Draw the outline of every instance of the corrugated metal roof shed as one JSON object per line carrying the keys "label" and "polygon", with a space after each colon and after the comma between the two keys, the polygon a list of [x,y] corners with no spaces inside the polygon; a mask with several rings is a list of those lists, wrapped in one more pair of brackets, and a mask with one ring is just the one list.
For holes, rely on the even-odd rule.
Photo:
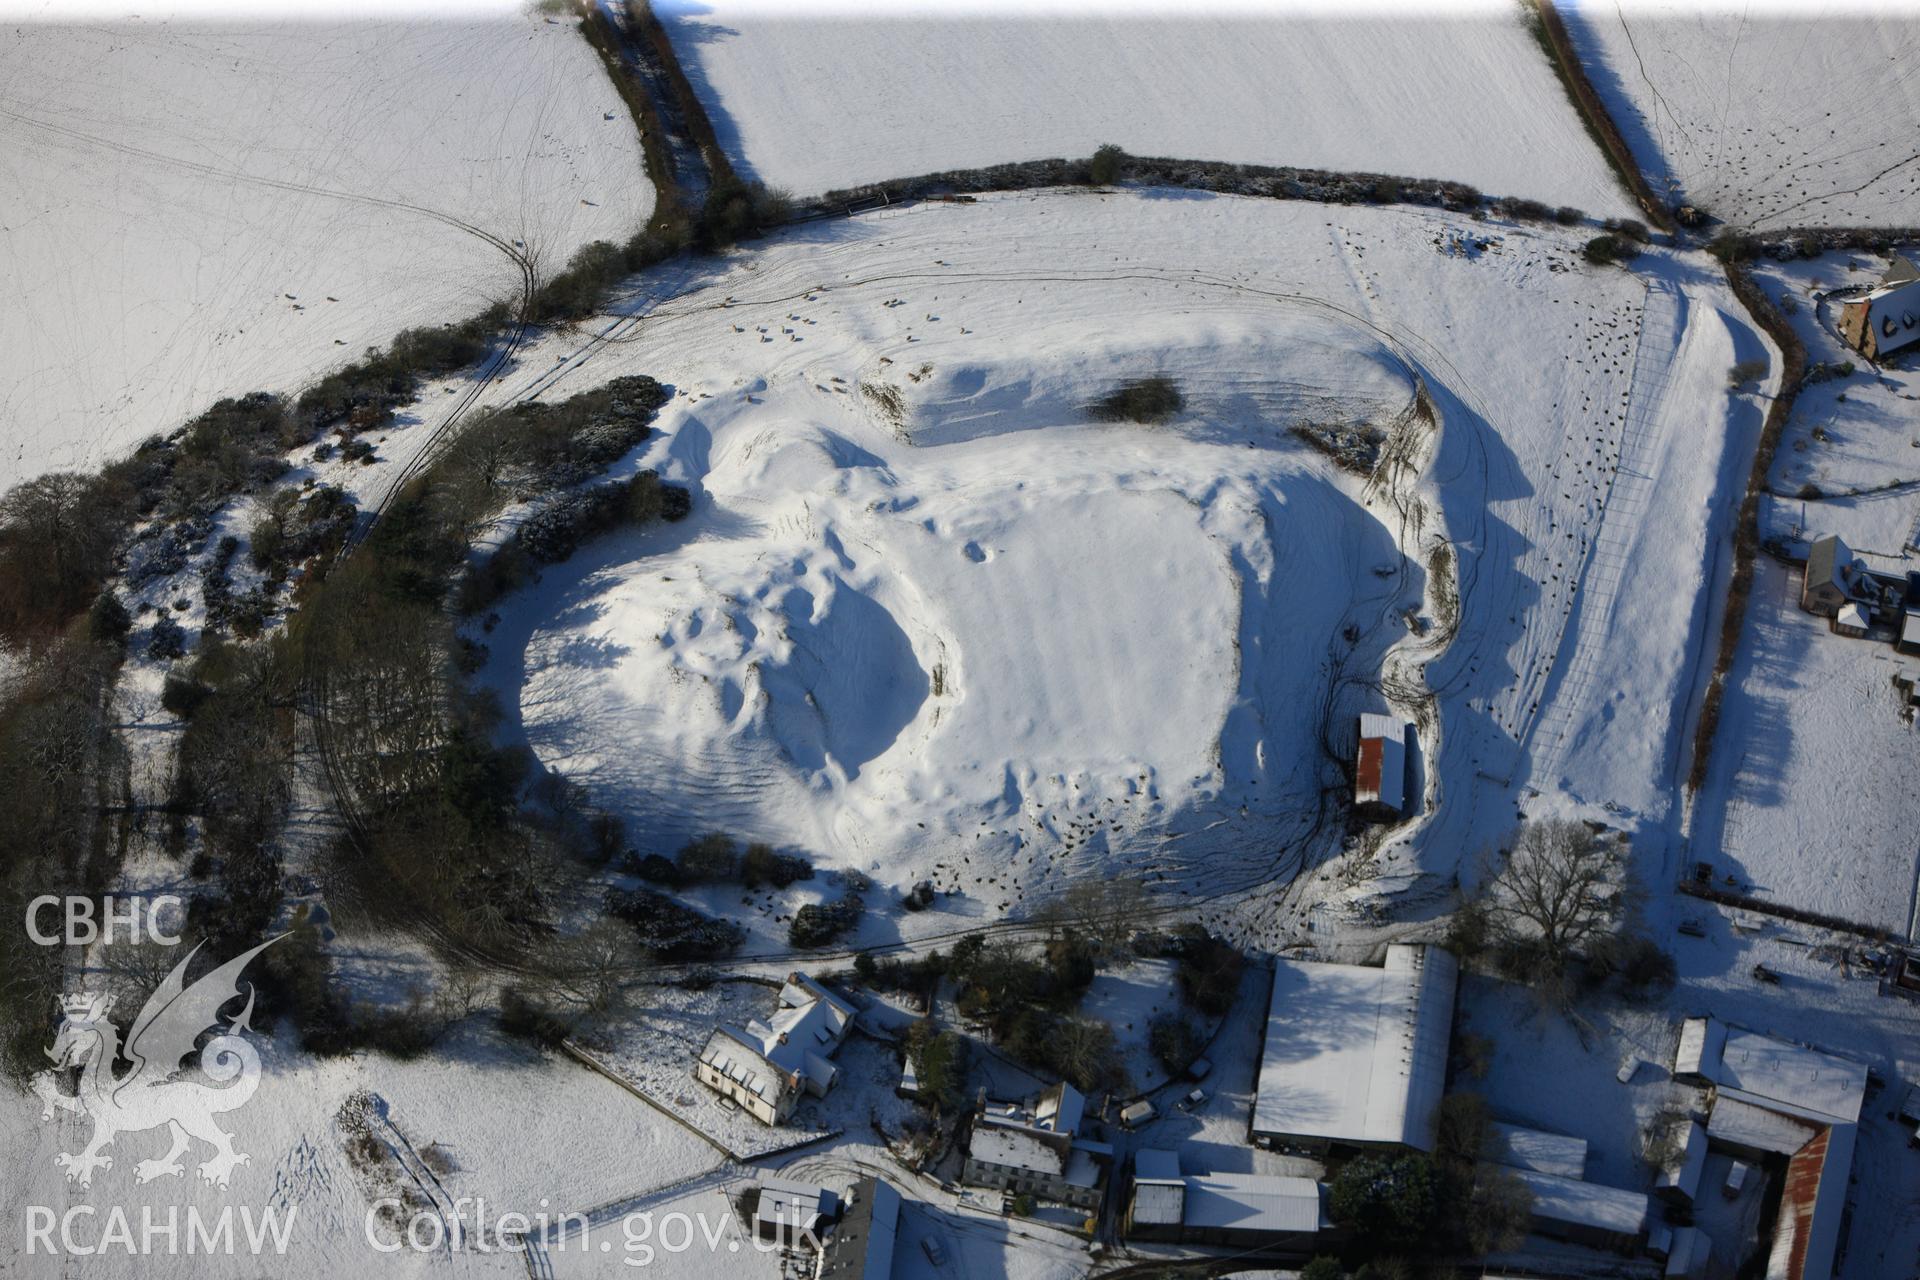
{"label": "corrugated metal roof shed", "polygon": [[1728,1030],[1716,1080],[1720,1084],[1843,1120],[1857,1121],[1865,1092],[1866,1068],[1863,1064],[1801,1045],[1740,1029]]}
{"label": "corrugated metal roof shed", "polygon": [[1355,798],[1356,804],[1376,804],[1404,813],[1406,804],[1406,723],[1395,717],[1367,713],[1361,716],[1356,768]]}
{"label": "corrugated metal roof shed", "polygon": [[1317,1232],[1325,1224],[1319,1184],[1311,1178],[1217,1173],[1186,1177],[1184,1225],[1191,1228],[1228,1229],[1282,1233]]}

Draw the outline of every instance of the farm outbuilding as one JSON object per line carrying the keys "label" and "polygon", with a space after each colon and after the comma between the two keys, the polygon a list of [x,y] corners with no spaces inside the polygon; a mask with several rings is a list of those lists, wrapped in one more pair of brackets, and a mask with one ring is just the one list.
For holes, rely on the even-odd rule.
{"label": "farm outbuilding", "polygon": [[1525,1185],[1532,1197],[1532,1226],[1537,1233],[1583,1245],[1629,1253],[1637,1251],[1646,1239],[1650,1224],[1650,1200],[1644,1193],[1518,1168],[1512,1175]]}
{"label": "farm outbuilding", "polygon": [[1377,714],[1360,715],[1355,781],[1355,807],[1367,816],[1378,820],[1393,821],[1405,816],[1407,808],[1408,757],[1406,743],[1408,724],[1396,717]]}
{"label": "farm outbuilding", "polygon": [[1880,285],[1862,297],[1843,303],[1839,323],[1840,334],[1848,344],[1869,358],[1877,360],[1906,348],[1920,340],[1920,271],[1907,259],[1895,254],[1890,269]]}
{"label": "farm outbuilding", "polygon": [[901,1194],[886,1181],[873,1177],[863,1177],[852,1187],[846,1209],[817,1256],[814,1280],[888,1280],[892,1274],[901,1205]]}
{"label": "farm outbuilding", "polygon": [[1835,617],[1853,596],[1851,585],[1854,572],[1854,559],[1850,549],[1838,536],[1828,535],[1811,542],[1804,572],[1801,606],[1806,611],[1831,618]]}
{"label": "farm outbuilding", "polygon": [[1435,1141],[1435,1113],[1444,1084],[1457,975],[1454,957],[1437,946],[1392,944],[1383,967],[1278,959],[1250,1132],[1255,1142],[1320,1151],[1332,1147],[1407,1147],[1431,1152]]}
{"label": "farm outbuilding", "polygon": [[1324,1207],[1324,1187],[1309,1177],[1221,1173],[1182,1175],[1175,1153],[1147,1148],[1136,1154],[1132,1194],[1125,1227],[1130,1238],[1225,1246],[1250,1247],[1272,1246],[1289,1238],[1303,1240],[1330,1226]]}
{"label": "farm outbuilding", "polygon": [[1857,638],[1864,638],[1870,630],[1870,621],[1866,612],[1858,602],[1848,602],[1839,609],[1830,623],[1831,629],[1837,634]]}
{"label": "farm outbuilding", "polygon": [[1490,1142],[1499,1163],[1512,1167],[1577,1179],[1583,1177],[1588,1147],[1585,1139],[1502,1123],[1491,1123],[1488,1128]]}
{"label": "farm outbuilding", "polygon": [[1767,1277],[1783,1280],[1824,1280],[1832,1274],[1843,1221],[1856,1134],[1867,1086],[1867,1069],[1863,1064],[1802,1045],[1725,1024],[1708,1016],[1685,1019],[1674,1069],[1675,1079],[1714,1087],[1707,1127],[1709,1145],[1747,1159],[1787,1158],[1784,1183],[1768,1256]]}

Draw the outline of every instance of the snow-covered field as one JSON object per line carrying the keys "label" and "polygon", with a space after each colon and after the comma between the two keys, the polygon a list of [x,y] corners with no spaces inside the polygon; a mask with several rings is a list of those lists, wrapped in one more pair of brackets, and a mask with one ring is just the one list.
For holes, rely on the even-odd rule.
{"label": "snow-covered field", "polygon": [[289,391],[410,325],[455,321],[520,292],[519,251],[551,270],[587,240],[628,236],[652,209],[637,134],[598,60],[571,22],[507,12],[434,21],[345,19],[283,25],[151,17],[83,25],[9,23],[0,33],[0,358],[0,488],[45,469],[97,466],[153,432],[171,430],[219,397],[262,389]]}
{"label": "snow-covered field", "polygon": [[1807,0],[1749,5],[1693,0],[1573,0],[1560,8],[1591,78],[1657,193],[1696,204],[1723,220],[1746,227],[1912,225],[1920,181],[1920,153],[1914,141],[1914,121],[1920,117],[1920,18],[1904,0]]}
{"label": "snow-covered field", "polygon": [[[894,890],[927,875],[954,892],[935,914],[874,923],[863,943],[955,913],[993,917],[1059,885],[1061,873],[1142,870],[1183,894],[1216,894],[1275,879],[1339,842],[1318,820],[1322,790],[1338,786],[1353,712],[1383,707],[1382,670],[1411,713],[1433,689],[1442,714],[1423,731],[1416,787],[1439,806],[1430,826],[1373,870],[1452,872],[1537,787],[1561,808],[1667,820],[1731,505],[1760,417],[1755,399],[1726,391],[1726,369],[1763,349],[1716,277],[1657,253],[1627,271],[1580,264],[1577,234],[1401,210],[1345,210],[1339,229],[1311,205],[1142,193],[1003,196],[816,225],[738,255],[721,274],[655,284],[599,337],[538,343],[500,393],[565,395],[621,373],[648,371],[677,387],[654,442],[635,460],[695,488],[695,515],[681,526],[607,538],[502,606],[485,675],[509,703],[509,729],[664,845],[716,825],[867,872]],[[1347,476],[1286,431],[1329,419],[1405,425],[1426,474],[1412,489]],[[1184,385],[1188,408],[1161,427],[1087,424],[1083,405],[1124,378],[1161,371]],[[1425,566],[1441,537],[1458,557],[1461,603],[1451,644]],[[1412,373],[1429,389],[1437,431],[1405,415]]]}
{"label": "snow-covered field", "polygon": [[1450,179],[1606,216],[1634,212],[1513,4],[1482,0],[1420,15],[1403,5],[1311,6],[1109,4],[981,5],[960,0],[915,4],[911,13],[836,0],[773,4],[763,0],[669,0],[657,7],[727,152],[743,171],[802,195],[943,169],[1091,153],[1106,142],[1137,154]]}
{"label": "snow-covered field", "polygon": [[[201,1181],[190,1162],[182,1175],[139,1182],[135,1165],[165,1152],[165,1130],[123,1133],[110,1150],[115,1162],[84,1188],[65,1180],[53,1156],[83,1147],[91,1130],[86,1118],[59,1113],[56,1121],[42,1121],[38,1099],[0,1089],[0,1210],[8,1228],[0,1275],[43,1276],[62,1262],[42,1248],[26,1253],[28,1212],[38,1207],[60,1217],[81,1209],[70,1221],[74,1242],[83,1247],[102,1241],[113,1208],[127,1215],[136,1244],[144,1238],[143,1208],[163,1221],[176,1210],[182,1227],[173,1249],[161,1235],[142,1253],[109,1244],[87,1262],[107,1273],[192,1277],[343,1274],[422,1275],[446,1270],[445,1252],[376,1249],[366,1230],[371,1202],[385,1195],[415,1195],[424,1212],[458,1212],[469,1231],[483,1225],[490,1234],[506,1213],[560,1217],[699,1176],[722,1163],[718,1153],[614,1084],[565,1059],[549,1058],[477,1028],[458,1032],[426,1059],[408,1064],[371,1056],[317,1061],[268,1046],[258,1095],[220,1120],[248,1160],[224,1191]],[[188,1253],[185,1223],[191,1206],[212,1223],[223,1209],[276,1212],[292,1224],[283,1258],[272,1245],[250,1250],[236,1216],[233,1254]],[[358,1093],[387,1121],[372,1126],[383,1151],[411,1148],[438,1179],[424,1178],[419,1161],[355,1156],[339,1112]],[[474,1250],[460,1254],[461,1269],[485,1276],[525,1275],[519,1253]],[[373,1238],[391,1246],[397,1235],[382,1221]],[[192,1161],[208,1153],[196,1144]]]}
{"label": "snow-covered field", "polygon": [[[1920,772],[1915,733],[1891,679],[1920,675],[1920,661],[1898,653],[1886,637],[1851,639],[1830,633],[1825,621],[1800,610],[1801,570],[1761,558],[1752,605],[1726,697],[1719,743],[1695,816],[1690,856],[1736,877],[1756,895],[1908,935],[1920,886],[1920,849],[1911,833]],[[1784,300],[1813,365],[1855,361],[1855,372],[1802,387],[1778,449],[1761,512],[1761,533],[1790,555],[1804,557],[1810,539],[1836,533],[1877,569],[1898,574],[1916,566],[1909,548],[1920,534],[1920,420],[1914,413],[1920,380],[1906,359],[1874,368],[1844,347],[1833,330],[1840,306],[1828,293],[1878,282],[1887,262],[1877,256],[1835,253],[1809,260],[1759,264],[1755,273],[1771,296]]]}

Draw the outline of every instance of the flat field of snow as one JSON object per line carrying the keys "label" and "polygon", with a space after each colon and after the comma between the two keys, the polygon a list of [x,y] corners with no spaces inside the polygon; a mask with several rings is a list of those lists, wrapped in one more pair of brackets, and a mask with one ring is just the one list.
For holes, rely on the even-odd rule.
{"label": "flat field of snow", "polygon": [[80,25],[14,23],[0,34],[0,312],[0,489],[47,469],[97,466],[152,433],[172,430],[219,397],[263,389],[289,391],[409,326],[458,320],[520,292],[516,243],[549,270],[593,238],[623,238],[644,223],[653,203],[633,125],[594,53],[571,22],[507,13],[439,21],[339,20],[281,25],[154,19]]}
{"label": "flat field of snow", "polygon": [[1920,742],[1891,680],[1920,676],[1920,661],[1900,654],[1884,639],[1853,639],[1831,633],[1825,620],[1799,609],[1801,572],[1763,557],[1758,565],[1753,601],[1723,706],[1721,736],[1695,820],[1690,858],[1712,862],[1718,875],[1734,874],[1747,892],[1790,906],[1829,914],[1905,937],[1914,921],[1920,880],[1920,847],[1912,836],[1913,797],[1920,794]]}
{"label": "flat field of snow", "polygon": [[1920,15],[1902,0],[1798,0],[1791,4],[1738,5],[1687,0],[1572,0],[1560,7],[1588,73],[1657,193],[1694,203],[1729,223],[1759,229],[1799,226],[1909,226],[1920,187],[1920,153],[1914,141],[1914,122],[1920,115]]}
{"label": "flat field of snow", "polygon": [[[61,1112],[44,1122],[39,1099],[0,1088],[0,1136],[8,1156],[0,1165],[0,1205],[9,1231],[0,1274],[38,1278],[60,1263],[43,1249],[28,1255],[22,1230],[36,1206],[62,1217],[78,1207],[73,1236],[83,1247],[102,1240],[112,1208],[126,1214],[136,1244],[143,1239],[142,1211],[180,1214],[181,1232],[172,1250],[162,1235],[144,1254],[108,1244],[88,1264],[103,1274],[179,1277],[348,1274],[405,1276],[445,1273],[445,1250],[378,1249],[368,1241],[367,1215],[378,1198],[408,1196],[426,1213],[458,1211],[467,1229],[493,1228],[506,1213],[560,1217],[707,1175],[723,1162],[716,1151],[611,1082],[577,1065],[501,1039],[496,1029],[457,1031],[427,1059],[407,1063],[371,1056],[316,1060],[266,1044],[258,1094],[220,1119],[247,1160],[223,1191],[199,1179],[194,1165],[209,1152],[196,1143],[182,1174],[141,1181],[135,1165],[165,1153],[166,1130],[122,1132],[109,1150],[114,1162],[83,1187],[66,1180],[53,1157],[82,1149],[92,1129],[86,1118]],[[214,1222],[222,1210],[277,1213],[288,1224],[286,1248],[249,1248],[236,1215],[233,1253],[188,1252],[185,1222],[190,1207]],[[477,1275],[510,1277],[527,1273],[519,1252],[461,1252],[460,1267]],[[373,1143],[361,1147],[342,1110],[368,1116]],[[383,1221],[375,1233],[382,1246],[397,1238]]]}
{"label": "flat field of snow", "polygon": [[[1283,879],[1340,843],[1323,799],[1340,785],[1355,712],[1386,708],[1383,681],[1422,727],[1415,790],[1438,810],[1374,870],[1450,874],[1461,858],[1499,835],[1527,787],[1576,810],[1667,819],[1731,504],[1760,420],[1756,402],[1726,390],[1727,367],[1763,350],[1716,276],[1656,253],[1629,271],[1580,263],[1577,234],[1402,210],[1343,210],[1339,228],[1316,206],[1237,198],[1168,199],[1151,192],[997,197],[813,225],[736,256],[720,274],[651,282],[594,336],[544,339],[497,394],[561,396],[625,372],[650,372],[677,388],[650,446],[633,459],[695,489],[695,514],[681,526],[609,536],[501,606],[484,675],[509,706],[508,730],[664,846],[712,827],[790,847],[900,891],[924,876],[948,892],[936,914],[870,919],[862,943],[1024,907],[1076,874],[1142,873],[1180,894],[1207,896]],[[1389,429],[1425,469],[1411,484],[1347,475],[1289,430],[1330,422]],[[1158,427],[1087,422],[1086,405],[1125,379],[1162,372],[1184,388],[1186,408]],[[1434,596],[1430,560],[1446,565],[1458,604]],[[1431,412],[1410,412],[1416,376]]]}
{"label": "flat field of snow", "polygon": [[1258,5],[1148,6],[917,4],[910,15],[840,0],[771,4],[763,0],[669,0],[657,7],[724,146],[740,170],[803,195],[939,170],[1044,158],[1086,156],[1107,142],[1136,154],[1449,179],[1607,216],[1634,212],[1513,4],[1475,1],[1439,16],[1374,5],[1261,11]]}

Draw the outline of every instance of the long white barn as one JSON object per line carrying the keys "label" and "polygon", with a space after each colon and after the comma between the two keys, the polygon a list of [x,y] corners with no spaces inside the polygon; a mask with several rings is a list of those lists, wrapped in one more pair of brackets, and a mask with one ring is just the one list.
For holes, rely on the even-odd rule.
{"label": "long white barn", "polygon": [[1435,1114],[1444,1086],[1457,973],[1454,957],[1436,946],[1393,944],[1382,968],[1281,959],[1277,963],[1251,1131],[1255,1141],[1320,1150],[1330,1146],[1403,1146],[1431,1152],[1435,1139]]}

